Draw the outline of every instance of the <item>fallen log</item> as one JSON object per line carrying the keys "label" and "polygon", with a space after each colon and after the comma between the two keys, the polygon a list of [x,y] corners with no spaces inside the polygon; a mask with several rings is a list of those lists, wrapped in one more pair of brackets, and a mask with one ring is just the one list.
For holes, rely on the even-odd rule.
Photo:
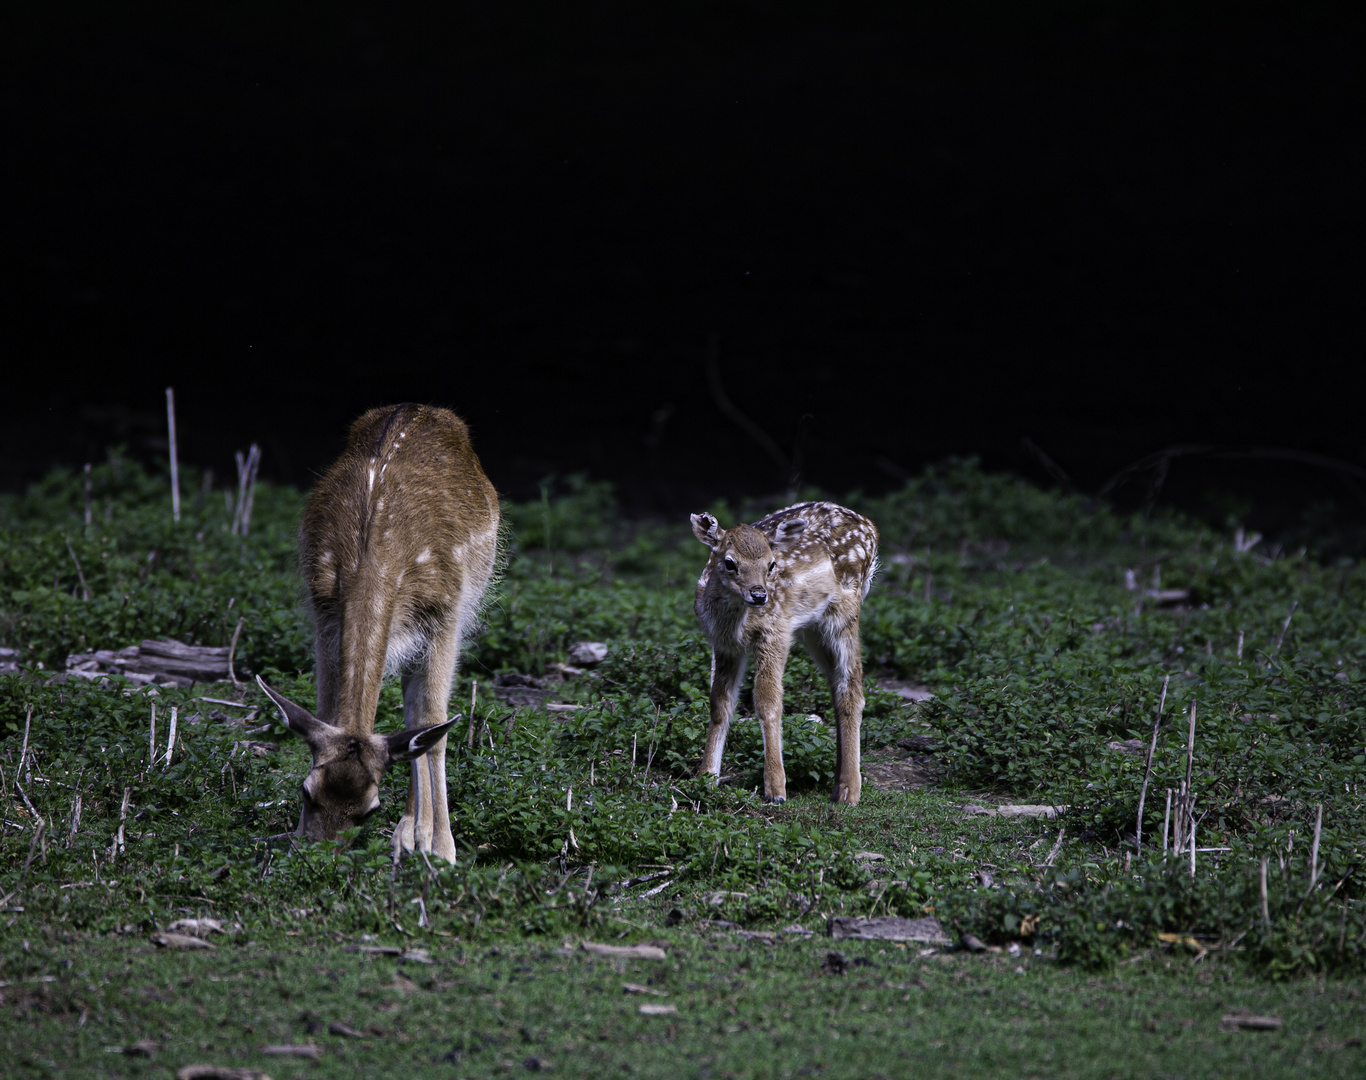
{"label": "fallen log", "polygon": [[117,650],[101,650],[68,655],[66,663],[67,673],[94,680],[109,674],[118,674],[137,684],[155,683],[186,688],[196,682],[222,682],[231,680],[230,647],[196,646],[173,640],[143,640],[140,644]]}

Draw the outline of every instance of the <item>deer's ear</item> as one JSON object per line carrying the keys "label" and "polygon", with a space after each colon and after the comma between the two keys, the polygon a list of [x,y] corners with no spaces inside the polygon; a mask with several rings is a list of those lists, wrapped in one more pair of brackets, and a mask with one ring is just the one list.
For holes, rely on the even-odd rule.
{"label": "deer's ear", "polygon": [[390,762],[410,761],[427,753],[448,731],[462,716],[458,714],[442,724],[414,729],[407,729],[382,736],[387,748]]}
{"label": "deer's ear", "polygon": [[258,675],[256,681],[262,690],[276,706],[288,728],[303,738],[311,745],[333,729],[331,725],[319,719],[307,710],[289,700],[269,687]]}
{"label": "deer's ear", "polygon": [[720,529],[717,519],[708,513],[691,514],[691,521],[694,534],[698,540],[715,550],[720,544],[724,531]]}
{"label": "deer's ear", "polygon": [[782,547],[790,545],[800,537],[807,527],[807,522],[799,517],[781,521],[774,531],[771,541],[772,547]]}

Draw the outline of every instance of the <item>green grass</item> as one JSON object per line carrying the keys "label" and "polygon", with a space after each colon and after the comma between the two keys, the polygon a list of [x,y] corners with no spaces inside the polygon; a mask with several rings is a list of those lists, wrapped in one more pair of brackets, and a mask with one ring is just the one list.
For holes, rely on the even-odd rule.
{"label": "green grass", "polygon": [[[607,487],[575,479],[507,511],[509,560],[454,693],[463,712],[476,688],[476,746],[453,740],[448,767],[457,864],[391,863],[387,833],[401,810],[406,777],[391,773],[375,823],[338,843],[296,848],[274,836],[293,827],[307,752],[271,715],[203,703],[205,696],[265,705],[253,686],[145,689],[52,676],[68,652],[120,647],[150,636],[221,645],[244,618],[238,668],[263,673],[296,701],[313,699],[309,637],[291,552],[302,496],[282,488],[258,491],[251,537],[232,536],[222,494],[206,491],[172,524],[164,482],[117,458],[95,470],[91,525],[84,524],[80,478],[57,472],[25,498],[0,500],[0,641],[27,666],[0,684],[0,1021],[25,1075],[143,1075],[199,1060],[266,1066],[272,1075],[385,1074],[420,1066],[473,1077],[543,1058],[568,1075],[621,1071],[700,1076],[891,1075],[917,1071],[1059,1075],[1285,1075],[1358,1069],[1366,916],[1359,876],[1364,838],[1366,575],[1356,562],[1234,548],[1230,536],[1178,518],[1132,519],[958,463],[883,499],[847,498],[881,526],[885,568],[863,610],[869,672],[925,681],[937,697],[913,708],[868,680],[863,752],[886,761],[906,736],[935,736],[943,781],[922,791],[866,793],[859,808],[833,808],[823,798],[834,767],[827,692],[810,662],[795,654],[786,675],[785,754],[792,800],[773,808],[756,797],[763,747],[753,720],[735,724],[720,789],[690,778],[705,729],[708,655],[690,608],[703,552],[685,529],[620,520]],[[968,933],[1005,952],[921,956],[918,948],[839,942],[845,957],[876,963],[823,974],[831,915],[935,914],[955,940]],[[1196,874],[1153,853],[1167,789],[1184,776],[1187,708],[1196,702],[1198,726],[1192,773],[1202,848]],[[149,938],[178,918],[200,915],[238,927],[212,954],[155,952]],[[1139,854],[1132,839],[1143,761],[1108,746],[1149,736],[1164,676],[1170,681]],[[490,692],[495,676],[512,670],[539,678],[574,713],[509,708]],[[617,967],[560,945],[618,939],[668,943],[669,961]],[[1066,805],[1059,822],[964,817],[967,801]],[[148,764],[151,705],[182,718],[175,759]],[[560,680],[568,645],[583,638],[608,642],[609,659],[592,672]],[[1283,1017],[1279,1033],[1221,1033],[1218,1018],[1239,1007]],[[303,1040],[317,1021],[321,1063],[254,1057],[265,1043]],[[642,1017],[622,981],[665,986],[677,1017]],[[343,951],[370,940],[430,950],[432,967]],[[1147,589],[1155,571],[1189,600],[1166,607],[1125,586],[1126,568]],[[714,924],[773,933],[797,921],[817,933],[767,946]],[[1324,808],[1317,884],[1310,888],[1309,850],[1317,807]],[[164,1045],[150,1060],[105,1052],[146,1037]],[[379,728],[400,724],[399,688],[385,686]],[[326,1034],[332,1019],[383,1033],[351,1042]],[[1200,956],[1162,933],[1222,946]],[[1263,857],[1270,865],[1265,921],[1257,873]],[[18,756],[30,714],[29,758]]]}
{"label": "green grass", "polygon": [[[157,952],[141,938],[45,945],[23,954],[23,970],[55,976],[55,981],[6,988],[8,1059],[19,1075],[154,1076],[193,1062],[250,1065],[280,1077],[451,1075],[457,1077],[526,1071],[532,1058],[567,1076],[733,1077],[954,1075],[1187,1076],[1360,1075],[1363,1020],[1360,988],[1321,979],[1272,984],[1223,967],[1192,968],[1186,958],[1159,958],[1096,977],[1034,957],[939,955],[923,958],[912,948],[843,942],[841,952],[851,966],[842,976],[821,969],[831,945],[819,938],[768,945],[717,931],[677,930],[648,935],[667,950],[666,961],[599,959],[574,948],[575,939],[513,937],[431,942],[431,966],[347,953],[337,944],[271,934],[239,934],[209,955]],[[1280,1032],[1223,1032],[1220,1017],[1238,1010],[1283,1018]],[[265,1045],[312,1042],[322,1051],[318,1064],[262,1056]],[[147,1038],[160,1045],[152,1059],[117,1057],[107,1051]],[[643,1016],[640,1003],[676,1005],[677,1016]],[[370,1036],[344,1039],[327,1031],[336,1020]],[[625,993],[628,982],[664,992],[668,997]]]}

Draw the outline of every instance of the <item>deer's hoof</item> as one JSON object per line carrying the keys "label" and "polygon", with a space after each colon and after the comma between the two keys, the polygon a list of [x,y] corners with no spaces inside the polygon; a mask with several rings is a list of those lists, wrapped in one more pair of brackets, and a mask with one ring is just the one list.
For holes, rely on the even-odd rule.
{"label": "deer's hoof", "polygon": [[771,804],[780,804],[785,803],[786,799],[782,794],[778,796],[765,796],[765,801]]}

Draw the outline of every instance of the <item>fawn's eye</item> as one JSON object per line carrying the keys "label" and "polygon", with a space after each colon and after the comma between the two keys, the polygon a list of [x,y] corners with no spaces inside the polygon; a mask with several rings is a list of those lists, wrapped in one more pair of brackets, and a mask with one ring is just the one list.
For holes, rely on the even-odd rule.
{"label": "fawn's eye", "polygon": [[737,568],[737,565],[731,557],[727,556],[724,560],[725,569],[730,572],[735,572]]}
{"label": "fawn's eye", "polygon": [[770,562],[768,569],[768,572],[772,573],[776,567],[776,559]]}

